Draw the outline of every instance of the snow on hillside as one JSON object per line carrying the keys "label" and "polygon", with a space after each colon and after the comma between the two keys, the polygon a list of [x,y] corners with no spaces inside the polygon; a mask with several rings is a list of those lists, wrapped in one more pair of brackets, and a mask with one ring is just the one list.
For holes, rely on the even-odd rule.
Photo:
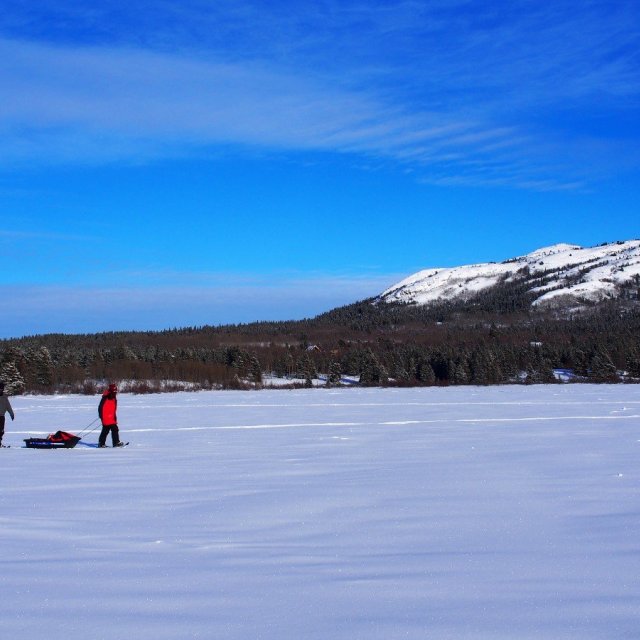
{"label": "snow on hillside", "polygon": [[[614,640],[637,637],[640,596],[638,534],[640,527],[640,386],[558,386],[177,393],[120,397],[119,415],[123,436],[132,443],[126,449],[97,449],[79,445],[73,450],[43,451],[20,448],[23,438],[63,427],[77,432],[94,418],[98,397],[15,397],[16,422],[9,422],[1,455],[0,530],[2,601],[0,622],[4,637],[25,640],[176,640],[220,638],[227,640],[408,640]],[[96,442],[95,431],[82,442]]]}
{"label": "snow on hillside", "polygon": [[421,305],[440,300],[466,299],[479,292],[495,285],[503,280],[534,279],[543,274],[552,275],[552,282],[543,287],[532,286],[531,291],[538,294],[534,304],[550,303],[555,298],[568,295],[578,300],[598,301],[608,297],[615,297],[619,285],[640,276],[640,239],[626,242],[613,243],[591,248],[583,248],[576,245],[560,244],[540,249],[524,256],[498,263],[487,263],[449,268],[423,270],[394,285],[381,294],[378,300],[386,302],[414,303]]}

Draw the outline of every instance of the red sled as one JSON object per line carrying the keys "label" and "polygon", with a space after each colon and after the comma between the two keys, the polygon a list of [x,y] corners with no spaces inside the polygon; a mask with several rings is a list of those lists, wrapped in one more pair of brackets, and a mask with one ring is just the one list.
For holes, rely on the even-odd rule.
{"label": "red sled", "polygon": [[55,433],[50,435],[45,438],[29,438],[24,440],[26,448],[45,449],[68,448],[73,448],[81,439],[80,437],[70,433],[62,431],[58,431]]}

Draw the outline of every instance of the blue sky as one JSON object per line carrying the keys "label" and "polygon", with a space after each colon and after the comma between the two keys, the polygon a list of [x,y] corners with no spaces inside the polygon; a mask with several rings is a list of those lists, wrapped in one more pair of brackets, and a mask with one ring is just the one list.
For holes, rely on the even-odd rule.
{"label": "blue sky", "polygon": [[452,0],[377,2],[354,0],[309,2],[216,0],[101,2],[3,0],[0,26],[0,292],[4,299],[0,337],[55,331],[74,332],[167,327],[307,317],[374,294],[418,269],[504,259],[561,241],[588,245],[640,237],[640,5],[635,1]]}

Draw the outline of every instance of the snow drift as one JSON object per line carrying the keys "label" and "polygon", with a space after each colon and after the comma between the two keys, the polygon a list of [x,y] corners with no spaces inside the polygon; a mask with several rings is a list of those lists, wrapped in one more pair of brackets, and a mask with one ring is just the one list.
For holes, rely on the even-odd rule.
{"label": "snow drift", "polygon": [[132,442],[126,449],[93,449],[79,444],[73,449],[46,452],[20,448],[24,437],[37,434],[51,419],[77,432],[94,414],[98,398],[78,396],[16,397],[16,421],[7,426],[0,497],[0,579],[2,586],[1,628],[5,637],[23,640],[176,640],[220,638],[227,640],[425,640],[617,640],[637,637],[640,605],[640,507],[640,386],[553,386],[177,393],[151,396],[120,396],[119,415],[123,436]]}

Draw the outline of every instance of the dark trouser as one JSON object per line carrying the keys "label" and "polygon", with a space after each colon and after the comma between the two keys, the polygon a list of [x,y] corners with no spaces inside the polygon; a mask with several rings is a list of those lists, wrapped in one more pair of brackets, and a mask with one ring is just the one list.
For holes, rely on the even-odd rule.
{"label": "dark trouser", "polygon": [[119,442],[119,432],[117,424],[112,424],[110,425],[103,425],[101,433],[99,437],[99,445],[106,445],[107,435],[111,432],[113,446],[116,446]]}
{"label": "dark trouser", "polygon": [[1,416],[0,417],[0,445],[1,445],[5,427],[5,416],[3,415]]}

